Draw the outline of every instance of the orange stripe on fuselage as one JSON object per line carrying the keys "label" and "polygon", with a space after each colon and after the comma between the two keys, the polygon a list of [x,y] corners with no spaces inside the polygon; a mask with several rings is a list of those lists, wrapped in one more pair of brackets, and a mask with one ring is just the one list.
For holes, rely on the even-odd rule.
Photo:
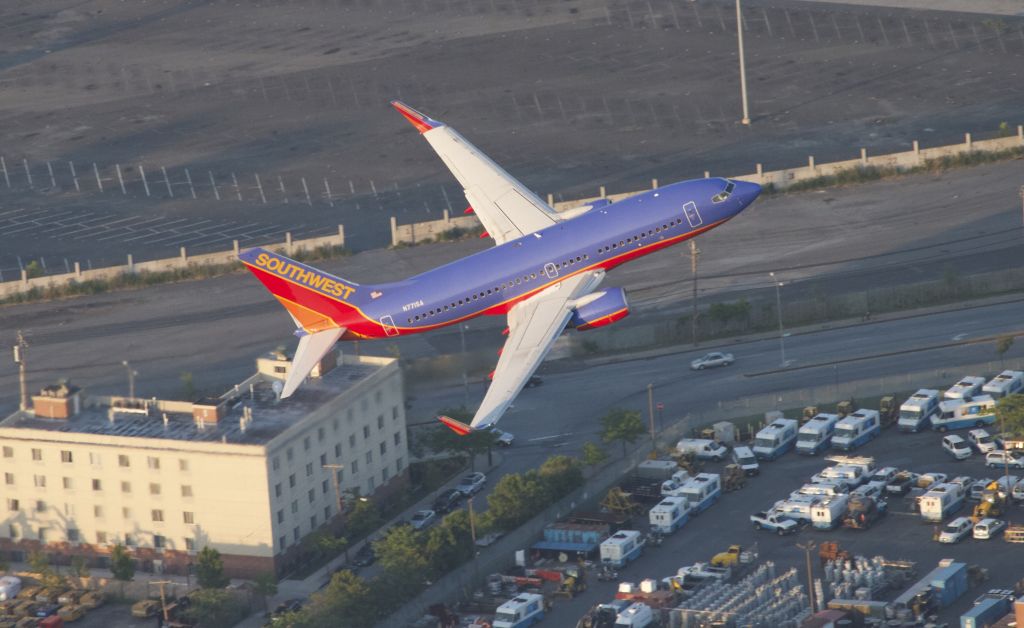
{"label": "orange stripe on fuselage", "polygon": [[603,325],[613,323],[629,314],[629,308],[625,307],[617,311],[588,323],[577,327],[577,331],[583,331],[602,326]]}

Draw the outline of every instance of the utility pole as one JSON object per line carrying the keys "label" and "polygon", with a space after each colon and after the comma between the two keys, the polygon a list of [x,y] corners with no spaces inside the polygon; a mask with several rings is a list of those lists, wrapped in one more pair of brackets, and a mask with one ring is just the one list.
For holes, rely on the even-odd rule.
{"label": "utility pole", "polygon": [[160,593],[161,607],[163,618],[165,623],[169,621],[169,612],[166,604],[165,591],[164,587],[168,584],[175,584],[171,581],[165,580],[159,581],[151,581],[150,584],[155,584],[159,586]]}
{"label": "utility pole", "polygon": [[701,251],[697,248],[695,240],[690,239],[689,242],[691,261],[692,287],[692,302],[691,331],[692,339],[694,347],[698,346],[697,328],[699,311],[698,308],[698,257]]}
{"label": "utility pole", "polygon": [[22,331],[18,329],[17,336],[17,343],[13,348],[14,362],[18,365],[19,371],[20,401],[20,411],[28,411],[28,399],[27,390],[26,367],[27,349],[29,345],[25,340]]}
{"label": "utility pole", "polygon": [[1022,185],[1019,190],[1019,196],[1021,197],[1022,205],[1022,227],[1024,227],[1024,185]]}
{"label": "utility pole", "polygon": [[785,349],[784,342],[785,332],[784,334],[782,307],[781,302],[781,288],[786,284],[777,280],[774,272],[769,273],[776,288],[777,312],[779,327],[780,353],[781,365],[784,369],[786,366]]}
{"label": "utility pole", "polygon": [[476,543],[475,519],[473,505],[473,498],[471,495],[467,501],[468,507],[469,521],[471,529],[471,539],[473,552],[474,570],[475,583],[479,581],[479,568],[478,557],[479,553]]}
{"label": "utility pole", "polygon": [[808,594],[811,612],[814,613],[816,611],[815,606],[815,596],[813,584],[813,577],[811,557],[811,553],[817,546],[813,540],[808,542],[805,544],[796,544],[797,547],[805,551],[808,583]]}
{"label": "utility pole", "polygon": [[344,464],[334,463],[332,464],[326,464],[322,465],[322,468],[331,470],[331,475],[332,483],[336,497],[336,500],[339,517],[343,512],[343,502],[340,490],[338,476],[338,472],[344,468]]}
{"label": "utility pole", "polygon": [[738,43],[738,53],[740,69],[741,96],[742,100],[743,116],[741,124],[749,126],[750,122],[748,107],[744,51],[743,40],[743,24],[740,0],[736,0],[737,29]]}
{"label": "utility pole", "polygon": [[657,451],[656,446],[656,436],[654,418],[653,386],[653,384],[648,384],[647,389],[648,394],[649,416],[650,430],[652,445],[652,455],[656,455]]}
{"label": "utility pole", "polygon": [[127,360],[123,360],[121,364],[126,367],[129,385],[129,399],[135,399],[135,382],[134,378],[138,373],[132,369],[131,365]]}

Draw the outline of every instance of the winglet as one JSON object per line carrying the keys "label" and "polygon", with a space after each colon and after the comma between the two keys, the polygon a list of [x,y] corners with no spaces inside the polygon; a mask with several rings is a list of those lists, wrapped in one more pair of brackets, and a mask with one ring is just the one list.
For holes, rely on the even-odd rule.
{"label": "winglet", "polygon": [[395,100],[390,103],[393,107],[401,113],[421,134],[438,127],[443,126],[443,123],[432,119],[420,112],[399,101]]}
{"label": "winglet", "polygon": [[439,420],[457,434],[461,436],[464,436],[470,433],[474,429],[472,427],[464,423],[443,415],[438,417]]}

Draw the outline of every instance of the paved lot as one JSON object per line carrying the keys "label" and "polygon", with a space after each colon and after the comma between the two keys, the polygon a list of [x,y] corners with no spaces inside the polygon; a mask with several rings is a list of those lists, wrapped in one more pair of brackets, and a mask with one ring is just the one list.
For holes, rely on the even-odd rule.
{"label": "paved lot", "polygon": [[[989,588],[1011,588],[1020,577],[1018,546],[1007,544],[1000,539],[989,541],[966,540],[956,545],[941,545],[931,540],[933,525],[910,513],[905,499],[892,500],[892,514],[867,531],[846,530],[824,531],[808,528],[794,536],[780,537],[771,533],[754,531],[748,518],[751,513],[768,507],[797,488],[828,463],[819,457],[802,457],[792,453],[772,463],[762,463],[762,475],[754,479],[741,491],[725,495],[719,503],[667,539],[661,548],[650,551],[620,574],[622,579],[636,582],[645,577],[661,578],[674,574],[679,567],[708,559],[731,544],[757,545],[762,559],[774,561],[781,569],[796,567],[805,582],[804,554],[795,544],[813,541],[835,540],[857,555],[915,561],[921,577],[937,565],[938,560],[948,557],[989,569],[992,580],[972,590],[941,616],[942,621],[956,622],[958,615],[969,607],[974,598]],[[992,477],[997,474],[986,468],[977,456],[965,462],[954,462],[940,449],[938,433],[903,435],[890,428],[883,436],[856,453],[874,456],[880,466],[897,466],[920,472],[933,471],[976,477]],[[591,582],[588,591],[571,602],[559,601],[546,621],[556,626],[571,626],[591,605],[610,600],[616,589],[615,583]],[[1009,515],[1012,521],[1024,522],[1024,507],[1016,506]],[[815,559],[816,578],[824,576]],[[893,599],[900,591],[889,591],[886,599]]]}
{"label": "paved lot", "polygon": [[175,253],[182,244],[199,251],[228,246],[231,239],[255,242],[278,239],[286,229],[304,235],[332,232],[343,222],[356,249],[383,244],[390,215],[406,223],[464,207],[461,192],[425,143],[385,103],[400,97],[458,128],[540,193],[593,194],[604,183],[611,191],[714,173],[750,172],[757,161],[770,168],[855,156],[862,145],[873,153],[908,148],[914,138],[926,145],[959,141],[966,130],[984,137],[1003,121],[1018,124],[1024,32],[1021,18],[774,0],[753,0],[744,6],[753,126],[740,126],[733,4],[724,1],[620,0],[606,2],[497,0],[485,3],[443,0],[259,3],[194,3],[176,0],[139,4],[102,0],[46,4],[18,0],[7,5],[0,79],[6,96],[0,108],[0,228],[0,269],[9,273],[21,261],[43,257],[50,268],[76,261],[98,264],[134,253],[138,260]]}

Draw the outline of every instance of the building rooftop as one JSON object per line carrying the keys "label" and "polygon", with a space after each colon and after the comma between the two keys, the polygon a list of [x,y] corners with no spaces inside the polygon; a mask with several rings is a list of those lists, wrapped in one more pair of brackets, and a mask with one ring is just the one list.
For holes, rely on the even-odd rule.
{"label": "building rooftop", "polygon": [[[206,398],[196,402],[197,407],[225,403],[219,420],[202,421],[194,416],[192,403],[100,397],[87,399],[80,412],[67,419],[41,418],[30,412],[18,411],[0,422],[0,428],[27,429],[79,434],[250,445],[263,445],[323,406],[347,392],[387,365],[391,360],[370,359],[345,356],[336,367],[320,378],[309,378],[289,399],[279,400],[274,383],[280,391],[280,380],[262,373],[257,373],[218,398]],[[246,409],[251,407],[251,416]]]}

